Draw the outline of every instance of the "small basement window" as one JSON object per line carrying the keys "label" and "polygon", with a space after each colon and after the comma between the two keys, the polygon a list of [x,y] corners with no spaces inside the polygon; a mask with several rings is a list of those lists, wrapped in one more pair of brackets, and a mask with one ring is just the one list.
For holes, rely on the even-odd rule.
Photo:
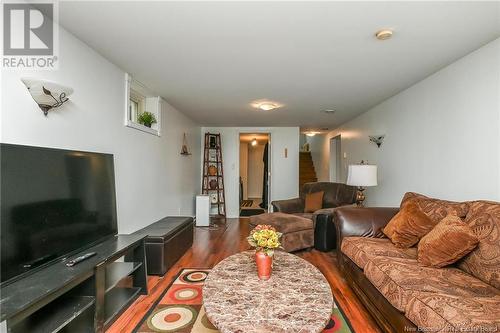
{"label": "small basement window", "polygon": [[155,96],[150,90],[141,83],[133,79],[130,75],[126,74],[126,89],[127,101],[125,125],[128,127],[159,136],[160,136],[161,124],[161,100],[159,96]]}

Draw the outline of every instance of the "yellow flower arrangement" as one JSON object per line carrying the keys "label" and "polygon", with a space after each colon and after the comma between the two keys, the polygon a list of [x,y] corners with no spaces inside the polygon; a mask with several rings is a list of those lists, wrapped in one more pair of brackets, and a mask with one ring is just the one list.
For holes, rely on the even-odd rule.
{"label": "yellow flower arrangement", "polygon": [[256,248],[256,251],[261,251],[268,255],[273,255],[273,251],[281,246],[280,240],[282,233],[276,231],[276,229],[269,225],[257,225],[251,232],[247,239],[250,245]]}

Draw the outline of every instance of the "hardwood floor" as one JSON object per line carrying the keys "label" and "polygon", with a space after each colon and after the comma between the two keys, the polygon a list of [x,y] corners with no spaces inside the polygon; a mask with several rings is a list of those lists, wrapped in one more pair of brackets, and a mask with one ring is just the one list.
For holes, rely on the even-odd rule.
{"label": "hardwood floor", "polygon": [[[195,228],[194,245],[163,277],[149,276],[148,281],[149,295],[139,297],[119,318],[106,332],[111,333],[122,333],[131,332],[141,320],[147,311],[154,303],[168,286],[181,268],[191,267],[200,268],[211,268],[223,259],[233,254],[250,248],[245,239],[249,232],[248,219],[241,218],[239,219],[227,219],[227,229],[210,230],[206,228]],[[326,277],[339,306],[349,320],[356,333],[368,333],[381,332],[377,325],[342,277],[336,265],[336,257],[334,253],[325,253],[314,250],[307,250],[295,253],[315,265]]]}

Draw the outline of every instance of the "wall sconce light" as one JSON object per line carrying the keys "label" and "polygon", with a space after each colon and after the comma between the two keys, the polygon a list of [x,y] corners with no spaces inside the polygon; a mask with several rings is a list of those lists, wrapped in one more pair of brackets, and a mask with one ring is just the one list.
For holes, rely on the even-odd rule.
{"label": "wall sconce light", "polygon": [[43,112],[46,117],[49,110],[60,106],[64,103],[69,100],[67,97],[73,93],[73,89],[69,87],[63,86],[53,82],[42,80],[35,79],[31,78],[21,78],[21,80],[25,85],[33,98]]}
{"label": "wall sconce light", "polygon": [[254,146],[258,145],[256,144],[258,143],[256,138],[255,138],[251,141],[251,145]]}
{"label": "wall sconce light", "polygon": [[376,144],[378,148],[380,148],[382,144],[385,137],[385,135],[382,135],[378,136],[369,136],[370,142],[372,142]]}

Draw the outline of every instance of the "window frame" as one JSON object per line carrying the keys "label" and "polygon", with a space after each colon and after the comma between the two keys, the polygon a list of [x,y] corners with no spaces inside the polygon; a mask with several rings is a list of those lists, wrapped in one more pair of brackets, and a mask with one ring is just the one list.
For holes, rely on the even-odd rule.
{"label": "window frame", "polygon": [[[160,137],[161,135],[161,97],[155,95],[141,83],[135,80],[127,72],[125,75],[125,126]],[[151,112],[156,116],[157,123],[153,124],[151,128],[143,125],[137,122],[137,115],[145,111]],[[131,101],[137,103],[138,109],[134,116],[132,113]],[[151,110],[145,108],[148,104]]]}

